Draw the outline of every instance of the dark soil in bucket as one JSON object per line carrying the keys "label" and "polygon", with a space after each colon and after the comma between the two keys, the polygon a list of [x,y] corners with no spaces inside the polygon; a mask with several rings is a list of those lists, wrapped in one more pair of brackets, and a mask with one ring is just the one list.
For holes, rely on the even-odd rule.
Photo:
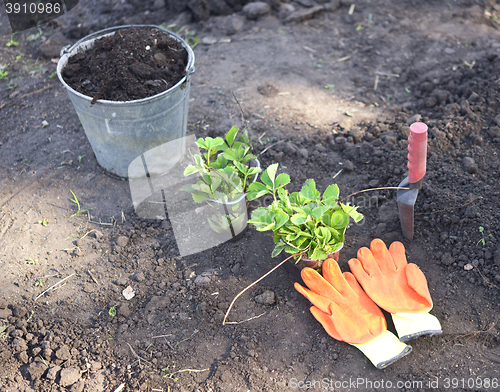
{"label": "dark soil in bucket", "polygon": [[128,101],[146,98],[160,93],[170,88],[180,81],[185,76],[188,57],[187,52],[180,42],[161,30],[149,27],[132,27],[127,29],[119,29],[115,34],[101,38],[95,41],[95,45],[90,49],[70,57],[62,73],[64,80],[75,90],[85,95],[93,97],[92,103],[99,99],[115,101]]}

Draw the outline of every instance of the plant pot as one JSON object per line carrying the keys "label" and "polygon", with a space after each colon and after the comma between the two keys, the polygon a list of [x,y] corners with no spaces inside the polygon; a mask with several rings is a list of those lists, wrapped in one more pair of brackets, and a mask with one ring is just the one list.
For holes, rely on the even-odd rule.
{"label": "plant pot", "polygon": [[[208,218],[208,222],[216,238],[223,241],[231,240],[236,241],[240,239],[247,228],[248,222],[248,211],[247,206],[246,193],[242,193],[237,199],[227,202],[220,200],[207,199],[205,202],[209,206]],[[260,162],[256,159],[250,162],[252,167],[260,167]],[[257,173],[252,180],[252,183],[256,181],[258,177]]]}
{"label": "plant pot", "polygon": [[301,270],[307,267],[312,268],[317,270],[321,267],[323,263],[326,259],[331,258],[338,262],[340,252],[343,247],[343,242],[339,249],[322,260],[311,260],[307,258],[302,258],[296,263],[293,259],[289,260],[285,263],[285,267],[292,276],[294,280],[304,285],[301,276]]}
{"label": "plant pot", "polygon": [[[69,48],[64,48],[57,66],[57,72],[59,79],[66,89],[73,104],[100,166],[109,173],[123,178],[134,177],[135,173],[129,170],[130,163],[146,152],[169,142],[169,152],[161,148],[155,150],[160,154],[156,159],[160,162],[168,157],[170,167],[180,161],[185,153],[185,143],[190,85],[190,76],[194,71],[194,54],[190,46],[179,36],[158,26],[128,25],[105,29],[83,38]],[[91,105],[93,98],[76,91],[66,83],[62,76],[62,72],[70,57],[93,46],[96,39],[113,34],[119,30],[124,30],[131,27],[149,27],[161,30],[180,42],[188,55],[186,74],[177,84],[163,92],[147,98],[128,101],[120,101],[98,100]],[[169,170],[164,165],[157,165],[164,172]],[[154,173],[150,167],[150,175],[160,175],[163,173]]]}

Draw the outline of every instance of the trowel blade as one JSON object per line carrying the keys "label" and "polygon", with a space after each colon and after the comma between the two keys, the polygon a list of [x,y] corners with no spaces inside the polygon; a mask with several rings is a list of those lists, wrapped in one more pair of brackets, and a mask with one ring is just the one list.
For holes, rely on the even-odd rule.
{"label": "trowel blade", "polygon": [[[418,189],[399,189],[397,192],[397,197],[398,207],[401,224],[402,231],[404,236],[409,240],[413,240],[414,230],[414,207],[418,194]],[[410,185],[408,178],[405,178],[399,185],[399,187],[409,187]]]}

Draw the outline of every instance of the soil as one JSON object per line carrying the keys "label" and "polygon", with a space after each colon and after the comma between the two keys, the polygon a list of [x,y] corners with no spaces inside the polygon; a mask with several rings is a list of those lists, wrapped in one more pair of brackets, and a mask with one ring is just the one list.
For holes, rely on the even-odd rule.
{"label": "soil", "polygon": [[[0,81],[0,157],[0,320],[6,328],[0,342],[0,391],[273,391],[304,390],[307,385],[318,390],[482,391],[499,389],[500,338],[500,84],[500,3],[488,0],[420,1],[401,0],[320,2],[309,1],[271,2],[271,8],[255,19],[248,19],[240,1],[203,1],[182,2],[82,1],[70,12],[49,24],[13,35],[19,46],[6,46],[12,37],[5,13],[0,16],[0,65],[5,76]],[[359,193],[347,199],[359,206],[366,219],[348,228],[338,264],[347,272],[347,261],[374,238],[403,241],[408,259],[425,273],[434,302],[432,313],[442,322],[443,335],[412,340],[412,353],[380,372],[357,349],[329,337],[309,312],[310,304],[293,289],[293,279],[282,266],[239,298],[228,318],[233,324],[222,326],[222,318],[236,294],[279,262],[271,257],[272,237],[250,227],[240,239],[190,256],[180,256],[170,220],[142,219],[134,212],[128,183],[107,176],[98,165],[66,92],[54,75],[57,54],[61,47],[101,28],[134,23],[162,24],[199,40],[195,50],[197,72],[192,77],[188,133],[197,137],[222,136],[233,125],[250,129],[262,167],[278,161],[291,178],[290,191],[298,190],[306,178],[314,178],[320,190],[336,182],[343,197],[367,188],[396,187],[407,175],[407,141],[410,123],[418,119],[429,126],[427,173],[415,207],[415,240],[402,238],[394,189]],[[128,301],[122,293],[129,285],[136,295]]]}
{"label": "soil", "polygon": [[104,37],[97,40],[92,48],[70,57],[62,73],[64,80],[75,90],[85,95],[93,97],[93,103],[99,99],[118,101],[127,101],[145,98],[155,95],[167,90],[179,82],[186,74],[188,55],[181,42],[166,34],[161,30],[148,27],[133,27],[121,30],[112,35]]}

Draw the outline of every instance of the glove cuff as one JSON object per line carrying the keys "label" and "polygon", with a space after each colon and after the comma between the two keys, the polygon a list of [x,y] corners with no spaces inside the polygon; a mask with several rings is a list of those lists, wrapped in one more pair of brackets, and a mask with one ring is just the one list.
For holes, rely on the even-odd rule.
{"label": "glove cuff", "polygon": [[368,343],[358,344],[350,344],[356,347],[365,354],[365,355],[373,364],[378,369],[383,369],[390,365],[399,359],[410,353],[412,351],[412,347],[403,343],[392,333],[386,330],[386,331]]}
{"label": "glove cuff", "polygon": [[391,315],[397,332],[400,338],[400,341],[405,342],[416,338],[423,335],[427,335],[434,336],[442,333],[442,329],[439,320],[434,316],[428,313],[399,313]]}

